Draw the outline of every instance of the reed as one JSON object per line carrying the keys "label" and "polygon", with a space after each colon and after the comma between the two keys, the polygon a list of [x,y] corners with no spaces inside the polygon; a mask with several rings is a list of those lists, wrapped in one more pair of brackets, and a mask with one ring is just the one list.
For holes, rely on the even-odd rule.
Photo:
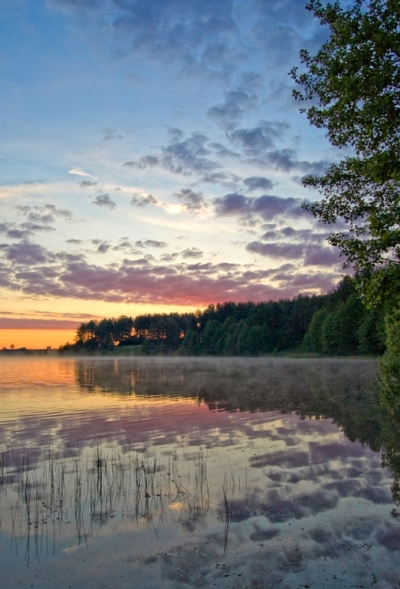
{"label": "reed", "polygon": [[[57,542],[72,521],[78,543],[87,543],[95,530],[107,524],[111,518],[127,519],[139,526],[151,526],[157,535],[159,528],[171,519],[185,528],[193,530],[197,525],[206,526],[208,515],[212,509],[206,454],[199,452],[185,476],[180,474],[180,461],[176,454],[168,456],[164,461],[146,452],[140,453],[130,449],[124,453],[119,446],[108,447],[100,441],[75,453],[70,447],[62,455],[51,446],[35,458],[26,450],[8,450],[0,454],[0,521],[9,518],[12,544],[18,552],[21,542],[25,542],[25,557],[28,561],[32,550],[38,561],[43,554],[55,553]],[[231,515],[227,494],[233,495],[236,487],[234,471],[230,466],[222,487],[224,553],[227,547]]]}

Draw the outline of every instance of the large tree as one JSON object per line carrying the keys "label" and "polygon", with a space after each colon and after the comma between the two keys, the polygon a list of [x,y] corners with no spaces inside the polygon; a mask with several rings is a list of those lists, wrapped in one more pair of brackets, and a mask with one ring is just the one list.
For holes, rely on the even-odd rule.
{"label": "large tree", "polygon": [[301,88],[294,90],[294,96],[300,101],[313,101],[309,107],[303,108],[312,124],[327,131],[328,137],[333,146],[350,148],[349,155],[331,165],[323,176],[306,176],[302,183],[318,190],[323,199],[303,207],[322,222],[338,226],[328,239],[331,244],[337,246],[345,257],[345,265],[350,265],[364,277],[361,293],[370,303],[389,296],[398,296],[400,281],[400,0],[355,0],[322,4],[321,0],[311,0],[306,6],[330,32],[329,38],[314,56],[304,49],[300,54],[302,67],[292,69],[291,76]]}

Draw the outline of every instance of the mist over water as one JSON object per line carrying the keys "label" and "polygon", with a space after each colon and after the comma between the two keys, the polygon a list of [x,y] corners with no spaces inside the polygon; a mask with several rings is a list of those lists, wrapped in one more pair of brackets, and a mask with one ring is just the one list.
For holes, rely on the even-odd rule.
{"label": "mist over water", "polygon": [[400,421],[380,407],[376,387],[376,362],[368,360],[227,359],[145,358],[113,360],[103,359],[14,358],[1,360],[2,380],[0,395],[0,541],[3,587],[189,588],[198,587],[260,588],[394,586],[399,584],[400,519],[398,513],[400,462]]}

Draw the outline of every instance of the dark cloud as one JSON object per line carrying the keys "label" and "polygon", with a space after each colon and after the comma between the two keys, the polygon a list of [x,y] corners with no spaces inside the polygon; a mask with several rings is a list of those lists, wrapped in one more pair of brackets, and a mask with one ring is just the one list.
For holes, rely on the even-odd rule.
{"label": "dark cloud", "polygon": [[157,156],[149,155],[145,155],[140,158],[140,160],[136,161],[129,161],[124,163],[123,166],[126,167],[132,167],[140,169],[151,168],[160,165],[160,160]]}
{"label": "dark cloud", "polygon": [[281,215],[286,215],[292,217],[297,217],[301,216],[305,213],[301,208],[301,201],[292,197],[287,198],[283,198],[271,195],[263,195],[257,198],[245,196],[239,193],[232,193],[214,199],[214,203],[216,208],[216,214],[220,216],[227,216],[236,215],[243,218],[248,218],[257,215],[266,220],[271,220],[275,217]]}
{"label": "dark cloud", "polygon": [[133,167],[141,169],[149,168],[159,166],[173,173],[185,175],[190,175],[194,173],[207,174],[216,169],[222,167],[218,163],[210,159],[211,152],[206,145],[209,141],[207,136],[201,133],[192,133],[189,137],[185,138],[183,133],[180,129],[169,128],[169,142],[166,146],[162,146],[160,156],[147,155],[143,156],[137,161],[124,162],[124,167]]}
{"label": "dark cloud", "polygon": [[50,232],[55,230],[54,228],[48,225],[42,225],[35,223],[29,222],[25,222],[21,224],[21,228],[22,227],[31,233],[40,232]]}
{"label": "dark cloud", "polygon": [[243,215],[249,212],[251,208],[249,203],[250,199],[240,194],[236,193],[231,193],[233,194],[228,194],[223,197],[219,197],[214,200],[214,204],[216,205],[216,213],[221,216],[228,215]]}
{"label": "dark cloud", "polygon": [[247,155],[258,156],[262,152],[273,147],[274,147],[276,141],[281,139],[283,135],[290,127],[287,123],[276,121],[261,121],[256,127],[237,129],[228,135],[229,140],[235,145],[243,150]]}
{"label": "dark cloud", "polygon": [[[55,256],[35,244],[26,243],[16,247],[8,246],[4,249],[4,258],[8,272],[3,276],[13,288],[27,294],[41,296],[58,296],[89,300],[100,300],[116,302],[155,303],[168,302],[193,306],[203,306],[213,302],[225,300],[260,300],[280,297],[284,291],[272,288],[259,283],[251,283],[240,276],[234,277],[225,276],[224,271],[216,272],[213,277],[206,273],[200,277],[196,272],[189,272],[183,263],[177,269],[173,266],[154,264],[152,259],[148,257],[136,260],[124,260],[118,267],[110,268],[88,263],[84,256],[69,256],[63,253]],[[48,276],[43,272],[44,268],[50,269],[54,276]]]}
{"label": "dark cloud", "polygon": [[92,239],[92,243],[97,246],[96,251],[98,253],[105,253],[111,248],[111,244],[107,241],[103,241],[98,239]]}
{"label": "dark cloud", "polygon": [[6,258],[11,261],[21,265],[30,264],[45,263],[49,258],[46,249],[41,246],[27,241],[21,243],[7,246],[6,251]]}
{"label": "dark cloud", "polygon": [[36,233],[43,232],[49,232],[54,231],[53,227],[46,225],[39,225],[28,221],[21,224],[9,223],[0,223],[0,234],[3,234],[10,239],[22,240],[27,240]]}
{"label": "dark cloud", "polygon": [[[8,329],[12,330],[17,329],[31,329],[35,330],[40,329],[52,329],[56,330],[65,329],[70,329],[72,333],[76,331],[77,323],[76,318],[75,321],[59,319],[40,319],[24,317],[25,318],[12,318],[0,317],[0,329]],[[80,315],[77,319],[81,319]],[[92,316],[88,316],[88,318],[92,318]]]}
{"label": "dark cloud", "polygon": [[258,176],[253,176],[244,179],[243,182],[246,187],[249,191],[260,190],[270,190],[273,188],[273,184],[271,180],[267,178]]}
{"label": "dark cloud", "polygon": [[[153,0],[149,2],[145,0],[49,0],[51,6],[78,15],[82,23],[87,23],[88,30],[97,37],[101,34],[102,44],[118,55],[132,55],[168,66],[178,67],[187,74],[207,73],[225,80],[252,54],[258,54],[268,62],[269,68],[274,69],[285,67],[292,64],[298,56],[298,51],[307,40],[306,47],[312,45],[315,30],[321,29],[306,9],[304,3],[293,0],[266,1],[260,0],[220,0],[216,2],[209,0]],[[247,90],[258,86],[258,74],[251,71],[243,74],[238,87]]]}
{"label": "dark cloud", "polygon": [[66,243],[75,244],[77,245],[82,243],[82,240],[79,239],[75,239],[74,238],[66,240]]}
{"label": "dark cloud", "polygon": [[172,172],[185,175],[189,175],[194,172],[199,173],[208,173],[222,166],[207,157],[212,152],[205,146],[209,139],[206,135],[199,133],[193,133],[190,137],[177,141],[173,141],[165,147],[162,147],[162,163],[164,168]]}
{"label": "dark cloud", "polygon": [[246,247],[247,251],[261,255],[280,259],[284,258],[293,259],[299,259],[303,257],[304,253],[304,246],[300,244],[295,244],[289,243],[285,244],[275,243],[250,242]]}
{"label": "dark cloud", "polygon": [[199,258],[203,256],[203,252],[199,249],[195,247],[191,247],[193,248],[188,248],[184,250],[181,254],[182,258],[186,259],[193,258]]}
{"label": "dark cloud", "polygon": [[243,91],[230,91],[225,93],[225,98],[224,102],[212,107],[208,109],[207,115],[224,129],[232,129],[241,119],[247,110],[255,108],[257,104],[257,96],[254,94],[250,95]]}
{"label": "dark cloud", "polygon": [[240,154],[231,150],[224,145],[220,143],[210,143],[208,147],[214,150],[216,156],[224,158],[232,158],[236,159],[240,158]]}
{"label": "dark cloud", "polygon": [[134,243],[135,247],[139,247],[141,248],[146,247],[163,248],[167,246],[169,244],[165,243],[167,242],[149,239],[142,241],[143,240],[137,241]]}
{"label": "dark cloud", "polygon": [[71,220],[73,216],[70,210],[64,209],[58,209],[55,205],[51,204],[47,204],[43,206],[26,206],[28,205],[20,206],[20,205],[15,208],[23,215],[26,216],[28,221],[34,222],[45,223],[51,223],[55,221],[55,218],[61,218],[65,220]]}
{"label": "dark cloud", "polygon": [[265,169],[266,167],[281,171],[288,172],[299,171],[305,174],[321,174],[326,170],[330,162],[323,160],[312,162],[305,160],[299,160],[295,149],[286,147],[284,148],[278,148],[276,143],[283,140],[285,133],[291,128],[287,123],[279,121],[261,121],[257,126],[250,128],[240,128],[227,135],[230,142],[247,158],[247,162]]}
{"label": "dark cloud", "polygon": [[27,229],[21,229],[16,225],[12,223],[0,223],[0,233],[5,235],[11,239],[27,239],[31,234],[32,236],[32,231]]}
{"label": "dark cloud", "polygon": [[206,207],[207,205],[203,195],[201,192],[195,192],[190,189],[181,189],[180,191],[174,194],[181,202],[185,208],[189,212],[197,212]]}
{"label": "dark cloud", "polygon": [[116,129],[112,128],[106,128],[104,131],[103,141],[109,141],[117,139],[122,139],[125,137],[124,136],[118,133]]}
{"label": "dark cloud", "polygon": [[311,174],[323,174],[328,167],[330,162],[323,160],[312,162],[297,159],[295,150],[288,148],[283,149],[279,149],[267,152],[264,157],[264,159],[253,159],[254,163],[258,163],[263,166],[267,163],[273,166],[275,169],[286,172],[290,172],[294,170],[299,170],[304,173]]}
{"label": "dark cloud", "polygon": [[157,205],[158,201],[155,197],[150,194],[146,195],[142,195],[134,194],[131,199],[130,204],[133,206],[144,207],[150,204]]}
{"label": "dark cloud", "polygon": [[53,223],[55,220],[54,216],[50,214],[41,214],[32,212],[27,216],[27,220],[36,223]]}
{"label": "dark cloud", "polygon": [[240,178],[236,175],[230,172],[215,172],[211,173],[208,173],[201,176],[198,182],[199,184],[204,183],[215,184],[219,184],[222,186],[232,189],[236,188],[238,182],[239,182]]}
{"label": "dark cloud", "polygon": [[268,231],[262,235],[262,239],[267,241],[272,239],[277,240],[292,240],[299,241],[304,244],[314,243],[321,244],[327,240],[329,233],[325,232],[317,232],[312,229],[295,229],[289,226],[278,229],[273,229]]}
{"label": "dark cloud", "polygon": [[95,181],[84,180],[78,183],[81,187],[86,188],[84,187],[89,187],[96,186],[98,183]]}
{"label": "dark cloud", "polygon": [[64,10],[74,12],[82,12],[87,10],[92,11],[99,8],[104,5],[104,0],[49,0],[49,4],[54,7],[58,7]]}
{"label": "dark cloud", "polygon": [[242,88],[249,89],[254,89],[252,90],[258,89],[262,87],[262,77],[255,72],[251,71],[249,72],[244,72],[240,74],[239,80],[239,84]]}
{"label": "dark cloud", "polygon": [[129,252],[129,254],[134,255],[141,255],[141,251],[129,242],[128,238],[122,238],[118,244],[112,247],[113,252],[114,251],[118,251]]}
{"label": "dark cloud", "polygon": [[333,266],[339,264],[343,262],[340,257],[338,250],[334,248],[325,248],[313,247],[307,249],[305,259],[305,264],[309,265],[328,266]]}
{"label": "dark cloud", "polygon": [[133,2],[114,0],[113,4],[115,15],[111,29],[113,42],[125,51],[141,52],[149,57],[169,64],[176,61],[183,65],[186,70],[196,71],[200,68],[214,68],[220,66],[221,61],[226,61],[234,58],[235,49],[233,36],[236,30],[236,26],[233,16],[234,5],[232,0],[220,0],[218,4],[208,1],[201,2],[197,0],[188,3],[181,0],[159,0],[149,3],[144,0],[137,0]]}
{"label": "dark cloud", "polygon": [[114,209],[116,207],[116,203],[110,198],[109,194],[105,193],[97,196],[95,200],[94,200],[92,204],[94,204],[100,207],[106,207],[110,209]]}
{"label": "dark cloud", "polygon": [[334,267],[340,263],[340,257],[336,249],[332,248],[310,245],[299,243],[295,243],[285,242],[287,243],[275,242],[263,243],[259,241],[250,242],[246,247],[247,251],[272,258],[297,260],[302,259],[305,266],[321,266]]}

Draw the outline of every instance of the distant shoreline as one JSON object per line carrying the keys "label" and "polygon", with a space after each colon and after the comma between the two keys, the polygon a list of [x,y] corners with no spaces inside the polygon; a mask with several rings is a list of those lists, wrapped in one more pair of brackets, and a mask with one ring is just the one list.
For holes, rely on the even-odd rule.
{"label": "distant shoreline", "polygon": [[257,355],[237,355],[233,356],[221,355],[202,355],[190,356],[174,352],[172,353],[159,353],[146,354],[141,351],[141,346],[125,346],[107,351],[87,351],[87,350],[63,352],[56,349],[27,349],[25,348],[0,350],[0,357],[20,357],[33,356],[37,357],[78,358],[94,358],[98,357],[119,358],[186,358],[190,359],[201,358],[207,359],[214,358],[260,358],[325,359],[329,358],[336,359],[355,359],[360,360],[379,359],[379,355],[366,354],[352,355],[332,355],[307,352],[299,350],[289,350],[267,353],[261,353]]}

